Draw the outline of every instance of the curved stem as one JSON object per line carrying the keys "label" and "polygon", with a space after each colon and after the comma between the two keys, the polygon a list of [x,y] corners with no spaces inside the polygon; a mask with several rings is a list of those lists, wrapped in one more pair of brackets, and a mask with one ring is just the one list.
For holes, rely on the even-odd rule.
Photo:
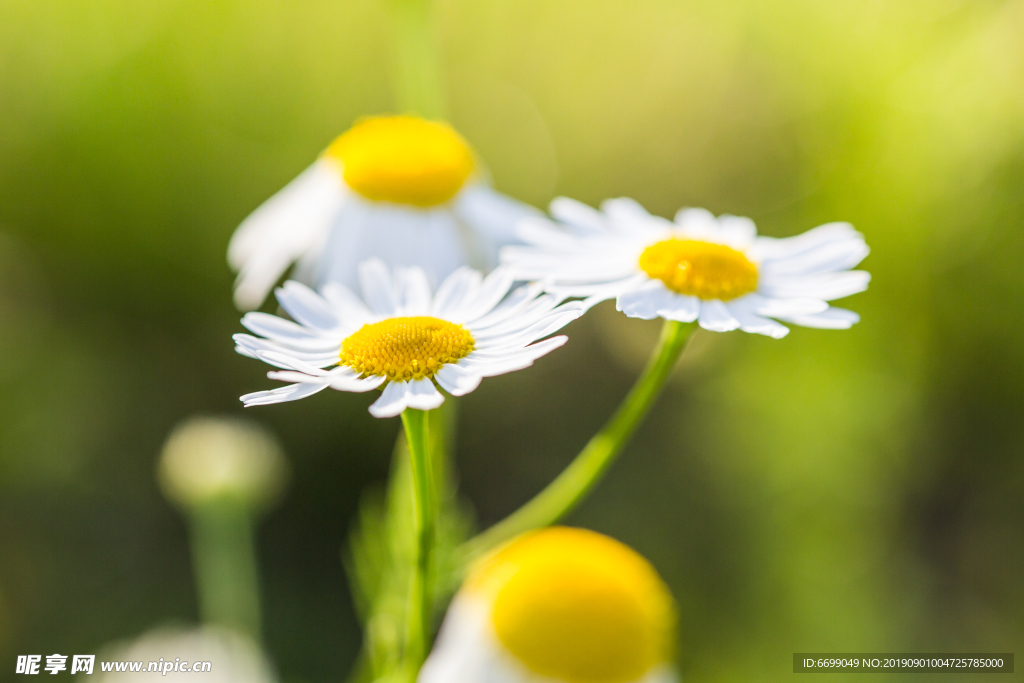
{"label": "curved stem", "polygon": [[645,369],[616,411],[600,432],[593,436],[576,458],[557,478],[531,500],[510,516],[466,543],[462,549],[466,557],[471,558],[481,554],[525,531],[553,524],[577,506],[594,487],[628,440],[655,400],[679,357],[694,325],[665,320],[659,341]]}
{"label": "curved stem", "polygon": [[428,575],[434,538],[435,509],[433,465],[431,461],[428,412],[408,408],[401,414],[409,450],[414,491],[413,499],[416,542],[415,557],[410,589],[407,616],[408,636],[405,659],[410,674],[415,675],[426,656],[429,636],[431,609],[431,600]]}

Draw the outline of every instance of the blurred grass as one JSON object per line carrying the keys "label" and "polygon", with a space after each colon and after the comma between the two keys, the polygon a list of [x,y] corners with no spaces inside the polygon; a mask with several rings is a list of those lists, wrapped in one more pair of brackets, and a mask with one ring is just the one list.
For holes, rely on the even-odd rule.
{"label": "blurred grass", "polygon": [[[687,204],[752,216],[764,233],[783,237],[831,220],[852,220],[871,243],[872,289],[847,303],[864,317],[851,332],[796,330],[784,341],[711,334],[605,484],[572,521],[614,534],[650,557],[671,583],[682,608],[680,656],[685,676],[702,680],[776,680],[787,673],[794,650],[1021,650],[1024,562],[1021,311],[1024,197],[1024,2],[988,0],[633,2],[449,0],[438,7],[438,30],[453,121],[479,150],[500,189],[541,206],[557,193],[589,201],[629,194],[664,216]],[[389,34],[379,2],[191,0],[1,0],[0,22],[0,659],[27,652],[89,652],[162,621],[195,619],[184,527],[158,494],[152,475],[157,451],[170,427],[189,413],[238,411],[237,395],[270,385],[258,364],[233,354],[228,336],[239,329],[223,254],[231,231],[252,208],[291,178],[356,117],[388,110]],[[279,433],[297,467],[295,488],[261,533],[268,648],[288,681],[335,680],[357,651],[358,633],[338,555],[362,489],[383,477],[397,424],[368,417],[365,397],[334,394],[254,413]],[[602,310],[570,327],[571,344],[529,371],[491,380],[463,401],[459,475],[483,522],[493,522],[549,480],[602,421],[628,386],[646,327]]]}

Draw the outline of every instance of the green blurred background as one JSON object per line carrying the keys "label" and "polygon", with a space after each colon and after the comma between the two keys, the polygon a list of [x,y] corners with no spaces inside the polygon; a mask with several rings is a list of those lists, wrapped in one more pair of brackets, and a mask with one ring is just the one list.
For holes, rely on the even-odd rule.
{"label": "green blurred background", "polygon": [[[628,194],[664,216],[687,204],[753,217],[764,234],[784,237],[832,220],[850,220],[868,237],[871,290],[840,304],[860,311],[864,321],[849,332],[796,329],[781,342],[752,335],[699,333],[662,401],[608,478],[569,522],[612,534],[648,556],[671,584],[681,608],[680,664],[689,681],[770,681],[789,676],[796,651],[1024,651],[1024,352],[1024,3],[1020,0],[720,0],[449,0],[437,6],[437,26],[450,118],[485,158],[498,188],[541,207],[559,193],[590,202]],[[224,253],[239,220],[297,173],[358,116],[389,111],[390,31],[382,0],[1,0],[0,5],[0,663],[0,680],[11,680],[17,653],[87,653],[158,624],[196,620],[186,525],[156,489],[155,460],[168,430],[191,413],[240,414],[239,394],[272,386],[262,364],[234,354],[229,334],[239,330]],[[286,682],[340,681],[357,652],[359,636],[340,556],[362,490],[383,482],[398,420],[374,420],[364,410],[372,397],[331,392],[297,403],[245,411],[278,433],[295,468],[291,492],[259,533],[267,648]],[[569,327],[571,343],[530,370],[494,379],[461,401],[458,473],[483,525],[498,520],[553,477],[613,409],[653,344],[658,325],[623,318],[607,305]]]}

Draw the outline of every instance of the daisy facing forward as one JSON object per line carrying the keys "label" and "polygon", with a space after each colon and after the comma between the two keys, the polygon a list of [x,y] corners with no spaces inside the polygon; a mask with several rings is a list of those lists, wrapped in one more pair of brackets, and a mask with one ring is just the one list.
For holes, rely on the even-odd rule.
{"label": "daisy facing forward", "polygon": [[670,663],[673,647],[675,612],[671,595],[653,567],[639,554],[614,539],[583,529],[556,527],[522,534],[473,568],[449,610],[436,645],[419,676],[418,683],[666,683],[677,680]]}
{"label": "daisy facing forward", "polygon": [[317,161],[245,219],[233,235],[228,252],[229,264],[238,272],[234,301],[243,311],[258,307],[284,272],[297,261],[296,278],[318,286],[335,281],[350,287],[356,284],[358,263],[373,257],[384,259],[390,266],[421,266],[433,285],[464,264],[488,268],[495,266],[498,247],[514,241],[514,227],[521,218],[539,213],[534,209],[495,191],[487,185],[467,141],[446,124],[410,116],[364,118],[330,144]]}
{"label": "daisy facing forward", "polygon": [[530,366],[538,358],[565,343],[565,335],[543,339],[582,314],[585,309],[579,301],[558,305],[560,299],[531,284],[512,289],[513,279],[506,269],[498,268],[485,278],[470,268],[460,268],[445,279],[432,296],[426,273],[419,268],[389,270],[381,260],[371,260],[360,265],[359,276],[364,302],[341,284],[326,284],[320,294],[292,280],[277,291],[278,300],[295,322],[260,312],[247,313],[241,323],[258,336],[235,334],[236,351],[283,369],[268,373],[269,378],[290,382],[288,386],[241,396],[246,407],[301,399],[327,388],[363,393],[384,386],[381,397],[368,409],[375,417],[394,417],[408,408],[429,411],[445,401],[433,382],[456,397],[475,390],[482,378],[507,373]]}
{"label": "daisy facing forward", "polygon": [[518,234],[529,246],[507,246],[502,252],[502,259],[519,278],[541,281],[547,290],[565,296],[589,297],[588,304],[615,297],[618,309],[631,317],[698,323],[707,330],[722,332],[738,329],[781,339],[790,330],[776,320],[809,327],[841,329],[858,322],[858,314],[831,306],[826,302],[866,290],[871,275],[864,271],[850,271],[870,252],[862,236],[847,223],[828,223],[798,236],[781,239],[757,236],[755,225],[749,218],[714,214],[702,209],[679,210],[673,222],[650,214],[633,200],[622,198],[604,202],[600,211],[567,198],[553,200],[550,211],[558,223],[539,218],[525,220]]}

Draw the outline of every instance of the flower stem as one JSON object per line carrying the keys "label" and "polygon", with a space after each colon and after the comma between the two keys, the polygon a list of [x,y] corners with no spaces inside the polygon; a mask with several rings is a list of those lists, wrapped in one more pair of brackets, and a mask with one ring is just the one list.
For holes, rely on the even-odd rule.
{"label": "flower stem", "polygon": [[434,474],[431,455],[428,413],[420,410],[407,409],[401,414],[409,450],[413,485],[413,501],[416,544],[407,615],[408,636],[405,657],[407,671],[414,678],[426,656],[430,631],[431,601],[429,575],[433,542],[436,508],[434,490]]}
{"label": "flower stem", "polygon": [[253,519],[247,506],[239,500],[225,497],[196,506],[190,513],[192,550],[201,618],[204,622],[230,627],[260,642],[260,605],[254,541]]}
{"label": "flower stem", "polygon": [[601,431],[594,435],[569,466],[550,484],[516,512],[463,545],[464,556],[471,559],[482,554],[522,532],[552,524],[574,509],[594,487],[622,449],[659,394],[666,380],[683,350],[693,328],[693,324],[665,320],[659,341],[643,372],[616,411]]}
{"label": "flower stem", "polygon": [[395,100],[400,113],[414,113],[427,118],[440,118],[444,116],[444,101],[436,43],[433,32],[431,0],[390,0],[394,33],[394,65],[393,84]]}

